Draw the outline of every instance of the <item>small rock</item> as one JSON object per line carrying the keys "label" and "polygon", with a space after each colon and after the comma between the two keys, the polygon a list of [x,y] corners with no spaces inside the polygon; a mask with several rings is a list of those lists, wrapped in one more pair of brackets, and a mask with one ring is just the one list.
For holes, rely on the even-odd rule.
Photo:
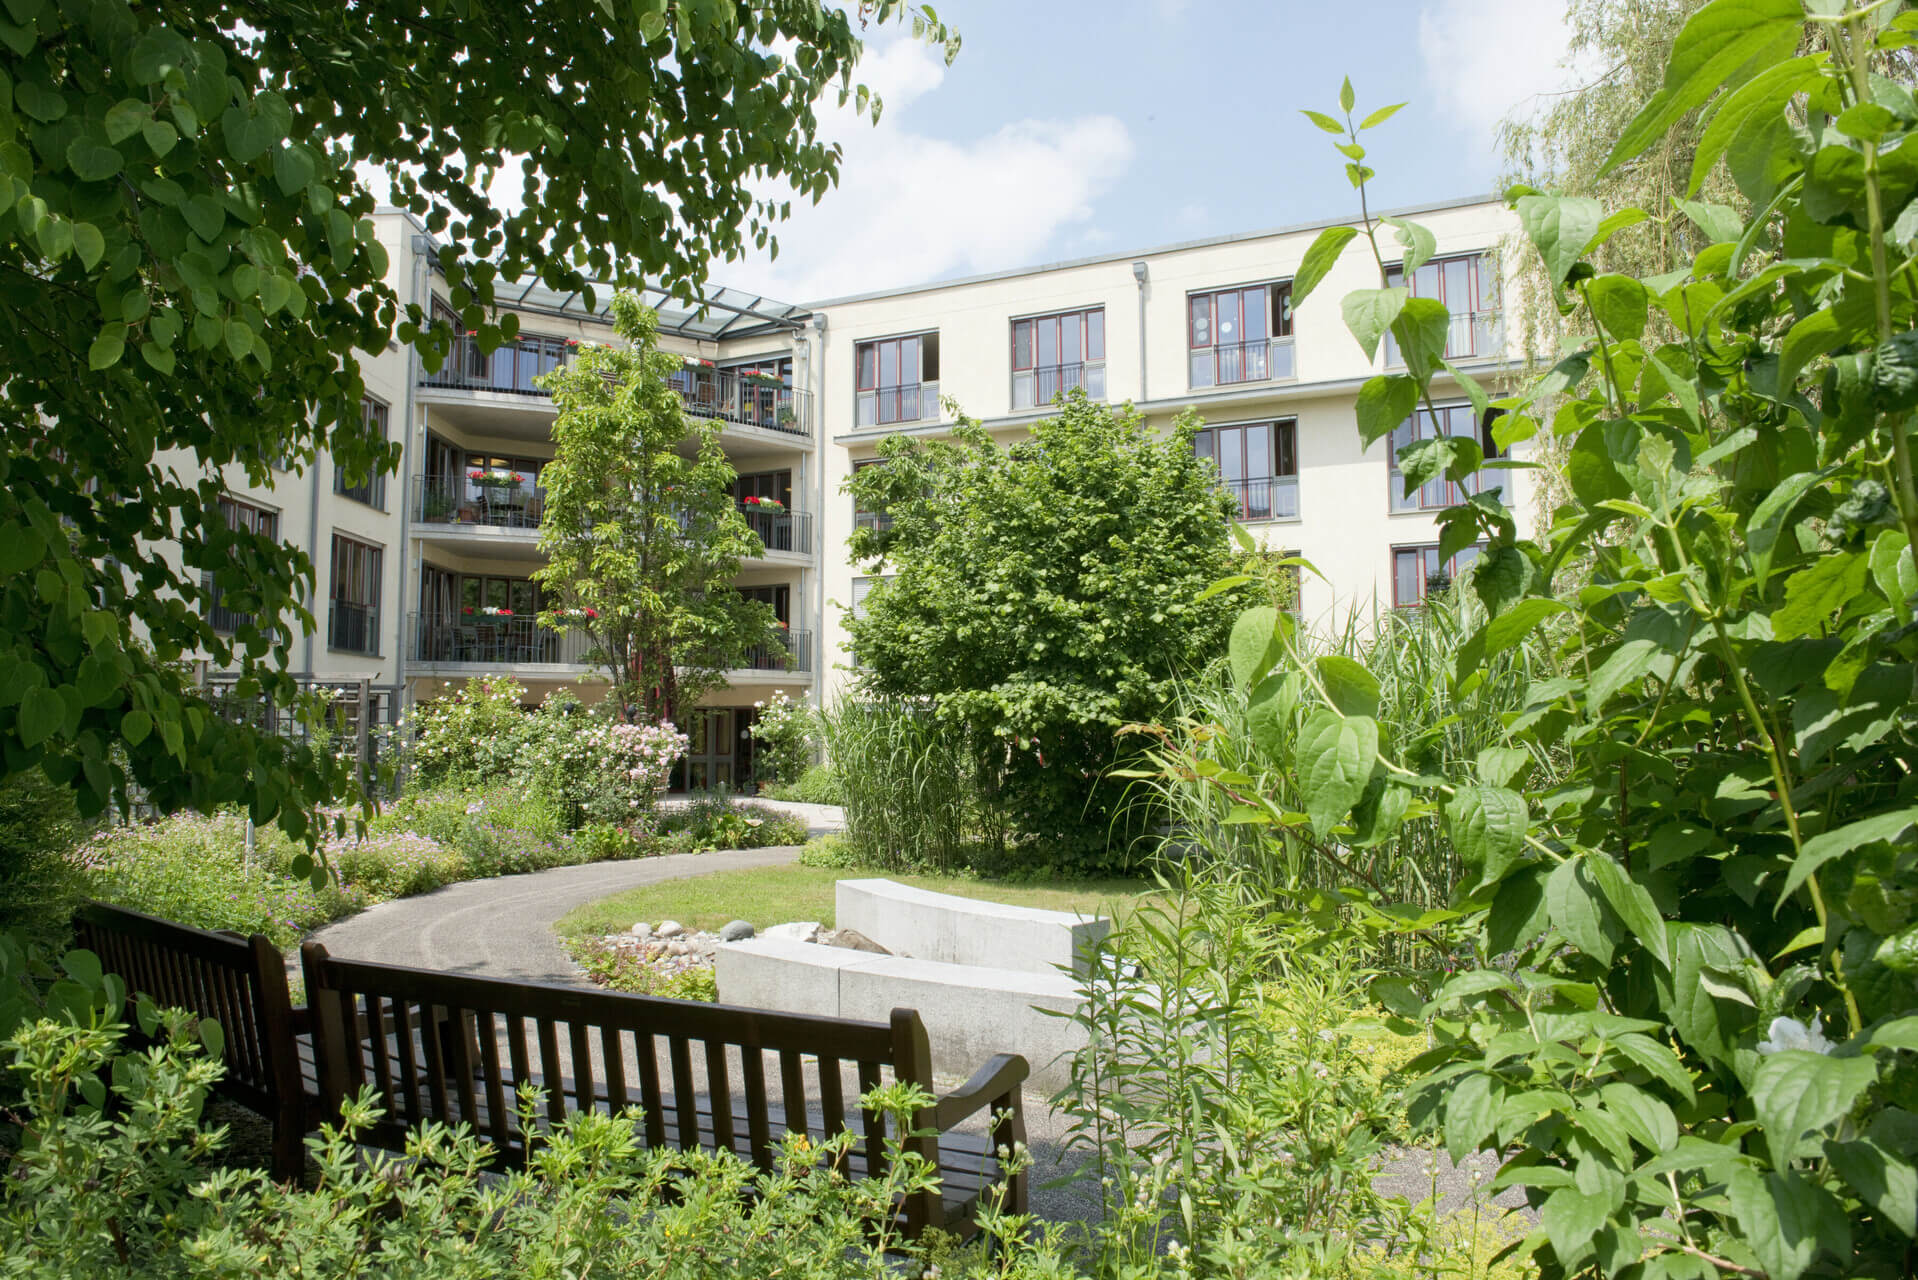
{"label": "small rock", "polygon": [[790,922],[771,926],[758,936],[765,938],[806,943],[812,943],[820,941],[821,927],[820,922]]}
{"label": "small rock", "polygon": [[754,927],[750,923],[743,920],[736,919],[724,925],[719,931],[718,938],[720,942],[735,942],[753,937],[755,933]]}
{"label": "small rock", "polygon": [[669,954],[676,956],[684,956],[690,953],[692,949],[691,944],[678,938],[674,938],[667,943],[666,949]]}
{"label": "small rock", "polygon": [[835,930],[821,938],[827,945],[860,951],[886,955],[892,954],[888,949],[877,943],[855,929],[846,928]]}
{"label": "small rock", "polygon": [[674,920],[665,920],[653,932],[655,937],[666,938],[673,938],[682,934],[686,931],[683,925]]}
{"label": "small rock", "polygon": [[631,935],[642,940],[651,937],[654,932],[653,927],[650,923],[642,921],[634,924],[631,928]]}

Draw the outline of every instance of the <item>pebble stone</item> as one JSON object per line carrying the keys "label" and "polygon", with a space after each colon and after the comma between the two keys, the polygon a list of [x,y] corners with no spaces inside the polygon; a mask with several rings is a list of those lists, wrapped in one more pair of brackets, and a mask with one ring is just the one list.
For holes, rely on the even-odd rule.
{"label": "pebble stone", "polygon": [[718,935],[721,942],[737,942],[753,937],[755,932],[753,926],[747,921],[736,919],[721,927]]}
{"label": "pebble stone", "polygon": [[670,939],[682,935],[685,931],[684,925],[675,920],[665,920],[653,932],[653,936]]}

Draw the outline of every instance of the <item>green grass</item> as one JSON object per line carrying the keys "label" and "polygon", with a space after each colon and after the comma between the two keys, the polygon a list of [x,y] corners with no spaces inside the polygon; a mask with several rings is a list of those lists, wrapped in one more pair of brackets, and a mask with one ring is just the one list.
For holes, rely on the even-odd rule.
{"label": "green grass", "polygon": [[[556,929],[563,935],[591,935],[625,931],[638,921],[676,920],[689,928],[715,930],[734,919],[743,919],[760,928],[787,921],[817,921],[829,927],[835,922],[835,882],[884,873],[789,865],[767,868],[742,869],[644,886],[581,906],[560,919]],[[1137,879],[1111,879],[1070,882],[1057,887],[930,875],[898,875],[891,878],[909,886],[1014,905],[1105,914],[1130,907],[1152,886]]]}

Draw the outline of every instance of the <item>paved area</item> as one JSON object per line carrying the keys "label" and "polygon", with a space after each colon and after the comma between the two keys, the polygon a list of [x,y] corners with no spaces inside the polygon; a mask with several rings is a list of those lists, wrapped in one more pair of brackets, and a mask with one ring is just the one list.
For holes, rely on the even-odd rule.
{"label": "paved area", "polygon": [[312,937],[338,956],[474,975],[543,982],[583,981],[553,932],[556,921],[577,906],[639,886],[727,870],[786,864],[798,855],[795,845],[767,849],[671,855],[631,861],[595,863],[450,885],[428,894],[386,902],[316,932]]}

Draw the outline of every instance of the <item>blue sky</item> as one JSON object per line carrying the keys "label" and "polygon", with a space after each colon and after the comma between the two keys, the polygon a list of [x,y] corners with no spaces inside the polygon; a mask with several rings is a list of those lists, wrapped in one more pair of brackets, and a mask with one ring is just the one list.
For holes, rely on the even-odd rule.
{"label": "blue sky", "polygon": [[1363,110],[1403,99],[1411,105],[1370,135],[1380,205],[1406,205],[1490,191],[1500,171],[1493,141],[1497,120],[1566,82],[1560,0],[1105,0],[945,0],[939,15],[962,32],[965,46],[950,69],[935,53],[895,35],[875,34],[859,73],[887,102],[877,129],[829,112],[826,130],[847,146],[842,185],[819,206],[794,210],[778,260],[716,264],[713,279],[796,302],[1005,268],[1351,214],[1357,205],[1329,139],[1300,116],[1299,108],[1334,109],[1341,78],[1350,73]]}

